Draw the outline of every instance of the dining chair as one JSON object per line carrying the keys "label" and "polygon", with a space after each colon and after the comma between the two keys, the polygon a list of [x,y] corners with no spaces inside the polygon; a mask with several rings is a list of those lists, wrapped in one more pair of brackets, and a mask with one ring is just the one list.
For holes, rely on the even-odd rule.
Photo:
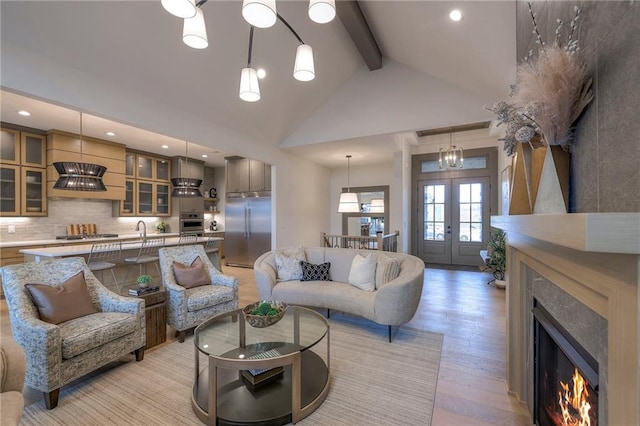
{"label": "dining chair", "polygon": [[[165,245],[165,238],[155,238],[151,239],[148,239],[142,242],[138,255],[134,257],[129,257],[124,259],[125,264],[132,265],[139,265],[139,270],[138,275],[143,275],[143,265],[144,267],[145,275],[147,272],[147,266],[149,263],[153,263],[158,274],[158,276],[161,276],[160,270],[158,264],[159,257],[158,256],[158,250]],[[131,268],[129,267],[125,276],[124,285],[126,286],[129,273]]]}
{"label": "dining chair", "polygon": [[100,271],[101,273],[100,279],[104,284],[104,271],[108,269],[111,273],[118,292],[121,291],[120,285],[117,279],[114,269],[121,260],[122,246],[121,240],[116,242],[99,242],[92,245],[90,253],[87,260],[87,265],[92,272]]}

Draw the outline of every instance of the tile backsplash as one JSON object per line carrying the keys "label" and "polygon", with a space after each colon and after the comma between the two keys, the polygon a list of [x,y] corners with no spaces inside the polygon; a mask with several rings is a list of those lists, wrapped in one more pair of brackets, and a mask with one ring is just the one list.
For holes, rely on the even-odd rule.
{"label": "tile backsplash", "polygon": [[[147,233],[154,233],[156,223],[162,220],[169,225],[167,232],[178,232],[179,228],[177,217],[116,217],[112,216],[112,201],[100,200],[48,198],[48,217],[0,217],[0,241],[5,242],[43,240],[53,239],[57,236],[66,235],[66,228],[68,224],[84,224],[93,223],[97,224],[97,233],[136,234],[135,225],[141,218],[147,225]],[[15,227],[15,233],[9,233],[9,226]]]}

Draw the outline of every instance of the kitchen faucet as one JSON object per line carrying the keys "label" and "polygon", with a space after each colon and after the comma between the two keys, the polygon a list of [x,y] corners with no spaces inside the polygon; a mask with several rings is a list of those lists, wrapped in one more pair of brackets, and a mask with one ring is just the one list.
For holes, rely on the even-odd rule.
{"label": "kitchen faucet", "polygon": [[143,226],[143,231],[140,235],[142,238],[144,243],[146,240],[146,224],[143,220],[139,220],[136,225],[135,231],[140,231],[140,224],[144,225]]}

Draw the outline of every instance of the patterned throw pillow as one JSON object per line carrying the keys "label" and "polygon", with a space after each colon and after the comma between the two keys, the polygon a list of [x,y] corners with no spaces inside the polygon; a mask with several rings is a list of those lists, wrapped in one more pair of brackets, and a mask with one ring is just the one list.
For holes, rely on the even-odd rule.
{"label": "patterned throw pillow", "polygon": [[309,263],[305,261],[300,261],[301,266],[303,275],[301,281],[331,281],[329,272],[331,264],[330,262],[319,264],[315,264]]}
{"label": "patterned throw pillow", "polygon": [[303,246],[294,249],[282,250],[276,251],[274,256],[275,258],[277,277],[277,281],[281,281],[302,280],[302,268],[300,265],[300,261],[306,261],[306,257]]}
{"label": "patterned throw pillow", "polygon": [[379,255],[377,262],[375,284],[376,289],[380,289],[383,285],[391,281],[399,276],[400,270],[400,263],[398,259],[393,258],[383,255]]}
{"label": "patterned throw pillow", "polygon": [[92,303],[86,284],[83,271],[81,271],[58,286],[53,286],[42,284],[26,284],[25,286],[29,292],[33,301],[37,308],[41,320],[53,324],[58,324],[69,320],[99,312]]}
{"label": "patterned throw pillow", "polygon": [[359,254],[356,254],[353,259],[348,278],[348,283],[365,291],[375,291],[376,262],[376,259],[373,255],[369,254],[366,258]]}

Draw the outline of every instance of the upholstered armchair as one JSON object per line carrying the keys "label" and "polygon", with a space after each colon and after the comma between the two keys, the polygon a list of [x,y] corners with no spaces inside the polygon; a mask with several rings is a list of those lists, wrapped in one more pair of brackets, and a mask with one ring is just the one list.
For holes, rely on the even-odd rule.
{"label": "upholstered armchair", "polygon": [[[87,266],[83,258],[65,258],[39,263],[32,262],[0,268],[13,336],[26,353],[27,366],[25,384],[30,387],[43,392],[47,410],[57,406],[60,387],[104,365],[134,351],[138,362],[143,359],[146,338],[144,300],[121,296],[109,290],[100,283]],[[77,275],[81,270],[83,274],[93,313],[54,324],[40,319],[41,315],[26,286],[30,284],[41,284],[58,288],[66,281]]]}
{"label": "upholstered armchair", "polygon": [[[173,247],[164,247],[159,250],[160,264],[163,283],[168,295],[168,312],[167,323],[176,330],[180,342],[184,342],[186,331],[197,326],[204,321],[216,315],[236,309],[238,305],[238,279],[221,273],[210,261],[202,245],[192,245]],[[207,275],[210,279],[210,284],[188,288],[179,284],[174,271],[174,262],[188,266],[192,265],[198,256],[202,262]]]}
{"label": "upholstered armchair", "polygon": [[22,416],[24,405],[24,398],[22,392],[24,384],[26,364],[25,355],[21,347],[9,336],[4,335],[0,341],[0,424],[4,426],[9,426],[18,425]]}

